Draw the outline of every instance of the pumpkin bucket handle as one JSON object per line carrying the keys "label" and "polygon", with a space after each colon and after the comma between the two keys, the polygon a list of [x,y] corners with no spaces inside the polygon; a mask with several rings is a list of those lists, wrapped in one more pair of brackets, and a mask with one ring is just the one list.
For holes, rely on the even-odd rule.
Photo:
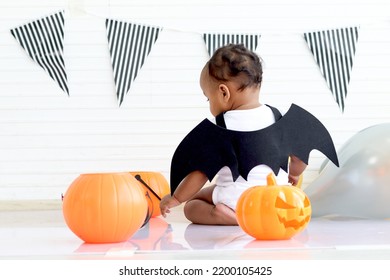
{"label": "pumpkin bucket handle", "polygon": [[157,199],[161,201],[161,197],[147,184],[146,183],[141,177],[139,174],[138,174],[134,176],[135,178],[136,179],[146,187]]}
{"label": "pumpkin bucket handle", "polygon": [[141,228],[145,226],[149,221],[151,218],[153,214],[153,202],[150,196],[148,191],[150,191],[157,199],[161,201],[161,199],[159,195],[143,180],[139,174],[137,174],[134,176],[136,180],[137,180],[147,188],[146,194],[145,195],[148,201],[148,208],[145,220]]}
{"label": "pumpkin bucket handle", "polygon": [[145,220],[141,227],[141,228],[145,226],[150,220],[153,214],[153,202],[148,192],[146,192],[145,195],[146,199],[147,197],[148,207]]}

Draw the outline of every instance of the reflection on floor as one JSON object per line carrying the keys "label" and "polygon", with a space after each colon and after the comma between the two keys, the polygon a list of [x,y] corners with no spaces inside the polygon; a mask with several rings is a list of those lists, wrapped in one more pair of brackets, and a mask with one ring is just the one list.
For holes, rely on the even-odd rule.
{"label": "reflection on floor", "polygon": [[279,241],[263,241],[255,240],[244,232],[237,226],[207,226],[190,224],[182,215],[181,209],[177,208],[167,219],[160,217],[151,219],[149,223],[133,235],[127,242],[111,244],[86,244],[71,232],[64,222],[61,210],[31,211],[0,211],[0,259],[90,259],[113,258],[140,259],[279,259],[390,259],[390,220],[369,220],[349,218],[313,218],[305,231],[289,240]]}

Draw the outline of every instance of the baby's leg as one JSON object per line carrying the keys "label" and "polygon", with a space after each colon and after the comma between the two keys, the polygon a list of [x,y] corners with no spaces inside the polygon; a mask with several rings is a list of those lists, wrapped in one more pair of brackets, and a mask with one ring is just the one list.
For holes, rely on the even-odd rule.
{"label": "baby's leg", "polygon": [[212,201],[212,193],[215,186],[207,187],[202,189],[190,200],[185,204],[184,209],[185,216],[193,223],[197,224],[218,225],[238,225],[236,218],[235,212],[230,208],[224,204],[220,204],[214,205]]}

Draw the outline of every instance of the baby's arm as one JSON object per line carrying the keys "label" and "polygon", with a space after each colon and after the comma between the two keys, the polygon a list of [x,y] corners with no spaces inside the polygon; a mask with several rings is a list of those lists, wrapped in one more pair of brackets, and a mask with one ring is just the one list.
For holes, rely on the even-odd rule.
{"label": "baby's arm", "polygon": [[187,175],[177,188],[172,196],[168,194],[161,199],[160,206],[161,213],[165,218],[167,213],[170,213],[170,209],[179,205],[183,202],[187,201],[195,195],[204,185],[208,180],[207,176],[203,173],[199,171],[194,171]]}
{"label": "baby's arm", "polygon": [[288,179],[289,183],[290,183],[295,186],[298,183],[300,175],[302,174],[305,169],[306,169],[307,165],[297,157],[293,155],[290,156],[289,170]]}

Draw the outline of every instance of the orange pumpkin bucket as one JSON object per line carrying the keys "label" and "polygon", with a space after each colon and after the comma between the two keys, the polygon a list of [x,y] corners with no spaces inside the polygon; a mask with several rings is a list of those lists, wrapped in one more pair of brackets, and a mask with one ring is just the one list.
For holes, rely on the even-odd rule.
{"label": "orange pumpkin bucket", "polygon": [[66,192],[63,198],[63,213],[66,223],[72,232],[87,243],[109,243],[122,242],[128,240],[143,224],[147,215],[148,205],[145,197],[145,193],[137,180],[128,173],[97,173],[95,174],[83,174],[74,180]]}
{"label": "orange pumpkin bucket", "polygon": [[240,226],[246,233],[259,240],[269,240],[288,239],[305,229],[311,218],[311,205],[309,200],[305,193],[300,188],[287,185],[277,185],[273,172],[267,176],[267,186],[255,186],[248,189],[241,195],[238,201],[236,209],[237,220]]}
{"label": "orange pumpkin bucket", "polygon": [[170,187],[168,182],[164,176],[160,172],[146,171],[131,171],[130,174],[134,176],[140,183],[144,189],[149,195],[152,204],[150,208],[151,208],[151,217],[156,217],[161,215],[160,206],[159,208],[161,198],[170,193]]}

